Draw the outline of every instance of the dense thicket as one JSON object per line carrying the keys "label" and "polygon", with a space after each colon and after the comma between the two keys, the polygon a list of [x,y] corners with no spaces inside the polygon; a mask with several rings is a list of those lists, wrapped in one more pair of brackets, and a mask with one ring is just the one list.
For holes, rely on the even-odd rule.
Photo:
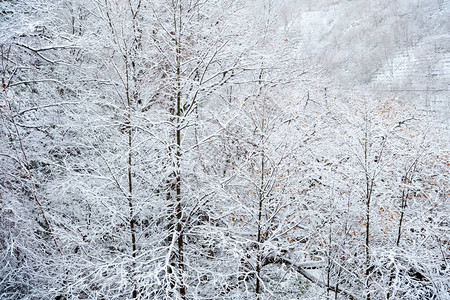
{"label": "dense thicket", "polygon": [[[2,1],[0,45],[1,74],[0,219],[0,299],[436,299],[449,299],[449,235],[448,230],[449,162],[447,129],[405,99],[384,98],[362,91],[341,97],[324,87],[323,68],[311,49],[302,49],[289,25],[287,7],[278,1],[117,0],[39,1]],[[319,95],[308,94],[311,88],[325,91]],[[356,71],[368,74],[363,67]]]}

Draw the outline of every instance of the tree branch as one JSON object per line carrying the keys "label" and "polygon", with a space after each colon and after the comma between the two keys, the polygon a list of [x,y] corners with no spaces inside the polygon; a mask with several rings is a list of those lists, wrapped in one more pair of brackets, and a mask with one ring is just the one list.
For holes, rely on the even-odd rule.
{"label": "tree branch", "polygon": [[290,267],[291,268],[300,274],[307,279],[320,287],[325,288],[334,292],[336,292],[349,297],[352,300],[358,299],[357,298],[348,292],[340,288],[335,287],[331,286],[327,286],[327,284],[318,279],[304,269],[306,268],[287,259],[279,257],[269,257],[265,259],[265,264],[283,264]]}

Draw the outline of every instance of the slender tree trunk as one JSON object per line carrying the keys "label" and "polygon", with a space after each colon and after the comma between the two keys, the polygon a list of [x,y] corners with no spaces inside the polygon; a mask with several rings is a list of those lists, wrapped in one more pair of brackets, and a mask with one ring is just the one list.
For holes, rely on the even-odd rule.
{"label": "slender tree trunk", "polygon": [[[129,215],[130,219],[129,224],[131,237],[132,253],[133,262],[132,263],[132,277],[134,277],[134,273],[136,272],[135,267],[135,262],[137,247],[136,243],[135,220],[134,212],[133,197],[133,190],[132,167],[132,129],[130,124],[128,135],[128,193]],[[137,294],[136,285],[132,292],[132,298],[136,298]]]}
{"label": "slender tree trunk", "polygon": [[128,141],[127,175],[128,183],[128,197],[127,197],[129,208],[129,224],[131,244],[132,256],[133,259],[132,264],[131,276],[133,283],[134,287],[132,293],[132,298],[136,298],[137,296],[136,284],[134,278],[136,271],[136,266],[135,262],[137,247],[136,243],[135,220],[134,212],[133,193],[133,177],[132,173],[133,161],[133,152],[132,154],[133,146],[133,130],[131,121],[133,101],[130,89],[129,82],[130,78],[129,69],[129,64],[128,57],[125,57],[126,69],[126,84],[127,106],[127,119],[126,123],[127,127]]}
{"label": "slender tree trunk", "polygon": [[184,244],[183,221],[182,191],[181,162],[181,151],[182,143],[181,134],[183,122],[182,117],[182,102],[181,79],[181,62],[182,58],[181,31],[182,21],[181,23],[182,8],[180,3],[177,3],[177,7],[175,7],[174,17],[175,48],[176,46],[176,107],[175,111],[176,127],[176,146],[175,165],[176,169],[175,174],[175,182],[174,186],[175,190],[175,208],[176,224],[175,228],[177,240],[177,254],[172,258],[177,261],[172,263],[178,269],[179,277],[179,284],[178,289],[181,299],[186,299],[186,289],[183,278],[185,269],[184,262]]}
{"label": "slender tree trunk", "polygon": [[370,284],[369,280],[370,270],[370,210],[373,181],[369,173],[369,140],[368,142],[369,135],[367,123],[368,121],[366,120],[365,136],[364,147],[364,154],[365,176],[366,189],[365,192],[366,216],[366,220],[365,229],[366,229],[365,236],[365,256],[366,260],[365,265],[366,294],[366,300],[371,300],[370,289]]}
{"label": "slender tree trunk", "polygon": [[367,295],[366,299],[369,300],[371,299],[370,294],[369,288],[370,284],[369,285],[370,265],[370,248],[369,250],[370,244],[370,199],[368,196],[366,199],[366,224],[365,243],[366,261],[365,272],[366,280],[366,284],[367,292],[366,290]]}
{"label": "slender tree trunk", "polygon": [[[265,197],[264,191],[265,185],[265,153],[264,149],[265,117],[265,101],[263,97],[263,107],[261,124],[261,128],[260,147],[262,147],[261,152],[261,173],[259,190],[258,217],[257,240],[256,251],[257,249],[256,266],[256,284],[255,288],[256,298],[258,300],[260,299],[261,289],[261,271],[262,263],[261,246],[263,241],[262,230],[262,214]],[[261,69],[259,76],[259,84],[262,84],[263,69]],[[262,85],[259,91],[259,97],[262,93]]]}
{"label": "slender tree trunk", "polygon": [[[396,247],[399,247],[401,238],[402,228],[407,199],[409,193],[407,189],[403,189],[402,193],[401,204],[400,218],[398,228],[397,238],[395,243]],[[391,272],[388,285],[388,290],[387,299],[390,299],[393,293],[392,286],[394,278],[394,270],[391,270]]]}
{"label": "slender tree trunk", "polygon": [[[180,89],[177,93],[177,119],[176,140],[176,144],[177,148],[176,153],[176,181],[175,185],[176,189],[176,217],[177,221],[176,230],[177,234],[178,256],[178,266],[180,273],[180,279],[181,281],[179,290],[181,298],[185,300],[186,290],[182,279],[184,271],[184,237],[182,229],[182,201],[181,178],[181,93]],[[177,66],[177,75],[180,76],[180,68],[181,67]],[[179,89],[181,88],[181,84],[179,80],[177,84]]]}
{"label": "slender tree trunk", "polygon": [[264,152],[263,150],[261,161],[261,178],[259,195],[258,216],[257,240],[256,249],[257,253],[256,262],[256,288],[255,286],[256,299],[259,300],[261,291],[261,280],[260,278],[261,274],[261,270],[262,260],[261,251],[260,247],[262,242],[262,228],[261,224],[262,220],[262,213],[264,202],[264,173],[265,169],[264,160]]}

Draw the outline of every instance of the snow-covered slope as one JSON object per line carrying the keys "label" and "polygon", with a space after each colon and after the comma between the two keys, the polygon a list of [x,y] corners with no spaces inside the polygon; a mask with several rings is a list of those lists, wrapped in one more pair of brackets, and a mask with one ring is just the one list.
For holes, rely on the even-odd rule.
{"label": "snow-covered slope", "polygon": [[408,1],[404,0],[344,1],[308,1],[292,0],[284,7],[283,22],[290,35],[295,37],[295,51],[309,58],[309,62],[322,71],[322,80],[330,92],[340,93],[370,90],[402,98],[432,112],[440,112],[440,116],[450,115],[450,0]]}

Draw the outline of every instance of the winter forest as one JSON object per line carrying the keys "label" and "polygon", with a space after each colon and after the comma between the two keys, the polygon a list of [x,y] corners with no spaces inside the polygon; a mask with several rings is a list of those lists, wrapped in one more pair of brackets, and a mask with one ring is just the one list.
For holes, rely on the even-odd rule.
{"label": "winter forest", "polygon": [[351,299],[355,300],[402,299],[450,299],[450,140],[449,127],[450,103],[450,0],[0,0],[0,300],[141,299],[284,299]]}

